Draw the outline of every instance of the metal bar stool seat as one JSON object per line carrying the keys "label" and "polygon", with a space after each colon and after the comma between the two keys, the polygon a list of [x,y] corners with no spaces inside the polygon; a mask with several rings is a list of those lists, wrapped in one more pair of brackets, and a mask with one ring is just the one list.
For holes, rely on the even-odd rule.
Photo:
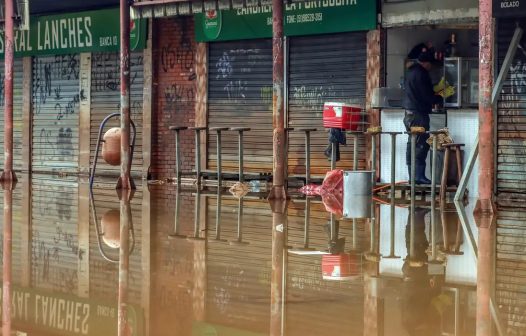
{"label": "metal bar stool seat", "polygon": [[238,168],[239,176],[238,178],[239,182],[244,182],[244,148],[243,137],[243,133],[252,129],[248,127],[233,127],[229,129],[232,131],[238,132],[238,163],[239,167]]}

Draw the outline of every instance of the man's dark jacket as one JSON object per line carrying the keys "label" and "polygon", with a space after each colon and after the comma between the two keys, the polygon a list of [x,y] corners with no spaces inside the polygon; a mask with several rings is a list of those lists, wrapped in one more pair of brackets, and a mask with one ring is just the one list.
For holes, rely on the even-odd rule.
{"label": "man's dark jacket", "polygon": [[408,70],[405,81],[405,89],[404,108],[407,110],[417,111],[421,113],[431,113],[433,104],[437,102],[437,97],[435,96],[431,79],[428,71],[418,63],[414,63]]}

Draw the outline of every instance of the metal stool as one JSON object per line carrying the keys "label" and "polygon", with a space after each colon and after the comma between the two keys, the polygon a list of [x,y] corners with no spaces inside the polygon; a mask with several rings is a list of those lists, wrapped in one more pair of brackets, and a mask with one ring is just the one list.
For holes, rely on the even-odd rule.
{"label": "metal stool", "polygon": [[440,199],[445,201],[446,196],[449,165],[450,153],[452,149],[456,152],[457,176],[457,186],[461,179],[462,175],[461,147],[465,146],[465,144],[460,144],[453,143],[449,144],[445,144],[441,147],[445,148],[444,161],[440,191]]}
{"label": "metal stool", "polygon": [[363,135],[363,132],[355,131],[347,131],[346,134],[352,135],[353,139],[353,169],[354,171],[358,170],[358,164],[359,138],[360,135]]}
{"label": "metal stool", "polygon": [[181,235],[179,232],[179,224],[180,204],[180,199],[181,193],[179,187],[176,191],[175,209],[174,228],[174,232],[173,234],[169,234],[169,238],[178,239],[185,239],[188,237],[185,235]]}
{"label": "metal stool", "polygon": [[315,128],[299,128],[298,131],[301,131],[305,133],[305,184],[309,184],[310,180],[310,145],[311,147],[310,138],[310,133],[318,130]]}
{"label": "metal stool", "polygon": [[393,203],[394,201],[396,189],[396,139],[397,135],[404,134],[401,132],[382,132],[379,134],[383,134],[390,135],[391,141],[391,172],[390,176],[391,188],[391,202]]}
{"label": "metal stool", "polygon": [[199,185],[201,184],[201,175],[200,148],[200,137],[201,131],[208,129],[205,127],[190,127],[187,129],[194,130],[195,132],[195,157],[196,179],[196,184]]}
{"label": "metal stool", "polygon": [[188,129],[188,127],[182,126],[171,126],[170,125],[169,130],[175,131],[175,143],[176,147],[175,152],[176,150],[176,175],[177,183],[179,186],[181,179],[181,167],[180,146],[180,131]]}
{"label": "metal stool", "polygon": [[221,214],[222,205],[221,188],[218,187],[217,191],[216,210],[216,222],[215,233],[215,237],[211,239],[208,239],[208,242],[225,242],[228,240],[222,239],[221,238]]}
{"label": "metal stool", "polygon": [[244,155],[244,154],[243,132],[252,130],[250,129],[252,128],[244,127],[234,127],[229,129],[232,131],[237,131],[238,133],[238,155],[239,169],[238,167],[239,173],[239,179],[238,177],[239,182],[244,182],[244,161],[243,163]]}
{"label": "metal stool", "polygon": [[218,188],[222,188],[222,158],[221,154],[222,150],[221,133],[223,131],[225,131],[229,129],[228,127],[212,127],[208,129],[213,132],[215,131],[216,133],[216,149],[217,157],[216,161],[217,169],[217,178]]}
{"label": "metal stool", "polygon": [[249,242],[244,242],[242,239],[242,235],[243,215],[243,197],[240,197],[238,201],[238,207],[237,228],[237,239],[229,242],[230,245],[235,246],[242,246],[249,245]]}
{"label": "metal stool", "polygon": [[198,188],[195,195],[194,224],[194,231],[193,236],[188,236],[186,239],[190,241],[202,241],[206,239],[204,238],[200,237],[200,231],[199,233],[200,224],[200,220],[201,198],[201,190]]}
{"label": "metal stool", "polygon": [[441,134],[445,134],[445,132],[441,131],[429,131],[431,132],[427,132],[432,136],[433,140],[432,148],[432,156],[431,177],[431,201],[432,209],[434,209],[434,205],[436,194],[436,171],[437,149],[437,136]]}

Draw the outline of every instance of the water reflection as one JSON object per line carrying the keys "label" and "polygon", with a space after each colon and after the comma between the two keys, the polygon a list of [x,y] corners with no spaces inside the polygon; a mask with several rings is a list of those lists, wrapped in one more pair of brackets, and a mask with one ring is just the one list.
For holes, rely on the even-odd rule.
{"label": "water reflection", "polygon": [[[3,281],[2,314],[3,334],[17,330],[34,334],[65,335],[411,335],[480,335],[498,335],[494,316],[499,315],[503,329],[510,334],[524,330],[508,321],[518,320],[517,316],[498,308],[498,303],[512,305],[511,280],[510,259],[501,259],[512,251],[496,244],[494,228],[478,229],[472,217],[473,202],[458,210],[451,205],[415,208],[412,222],[410,210],[403,205],[374,203],[370,205],[368,218],[350,219],[326,212],[321,199],[315,197],[295,198],[286,203],[269,204],[263,195],[252,192],[238,199],[224,191],[200,189],[178,190],[169,186],[140,186],[134,196],[118,198],[111,185],[96,187],[90,200],[86,182],[72,179],[59,185],[62,191],[75,190],[64,197],[42,197],[57,190],[57,182],[42,177],[24,180],[25,186],[3,194],[4,209],[13,209],[11,226],[9,216],[3,217],[2,274]],[[506,276],[495,279],[495,244],[502,257],[496,260]],[[519,275],[525,263],[516,260],[513,264]],[[33,185],[34,194],[27,196],[27,185]],[[57,280],[71,273],[66,283]],[[29,211],[22,210],[28,196]],[[45,198],[48,209],[41,208]]]}

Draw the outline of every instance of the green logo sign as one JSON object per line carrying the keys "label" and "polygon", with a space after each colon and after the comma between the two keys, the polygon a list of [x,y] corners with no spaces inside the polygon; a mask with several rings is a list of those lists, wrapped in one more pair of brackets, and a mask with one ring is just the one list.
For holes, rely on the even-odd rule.
{"label": "green logo sign", "polygon": [[[286,3],[284,10],[284,35],[289,36],[310,35],[369,30],[376,28],[377,20],[377,14],[376,1],[370,0],[318,0],[308,1]],[[236,9],[195,14],[195,34],[197,42],[236,40],[247,39],[268,38],[272,37],[272,5],[265,5],[257,7],[249,7]]]}
{"label": "green logo sign", "polygon": [[[28,30],[15,32],[15,56],[54,55],[87,52],[115,52],[120,50],[119,8],[52,15],[30,17],[30,25]],[[130,46],[132,50],[143,50],[146,45],[146,19],[131,20],[130,27]],[[5,45],[3,32],[0,36],[0,57],[3,57]]]}
{"label": "green logo sign", "polygon": [[221,33],[222,21],[222,16],[221,11],[215,10],[209,10],[204,14],[203,27],[204,33],[208,39],[213,40],[217,39]]}

